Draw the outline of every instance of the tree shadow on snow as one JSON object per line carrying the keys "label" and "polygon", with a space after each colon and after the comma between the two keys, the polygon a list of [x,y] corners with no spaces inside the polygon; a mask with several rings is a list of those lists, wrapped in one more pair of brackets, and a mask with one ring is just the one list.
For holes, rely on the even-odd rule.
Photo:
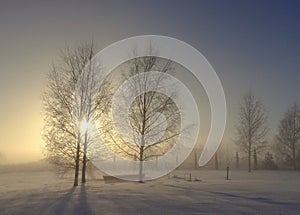
{"label": "tree shadow on snow", "polygon": [[87,201],[87,197],[85,185],[81,185],[80,192],[78,199],[78,201],[74,209],[73,214],[75,214],[82,215],[80,214],[88,215],[92,215],[92,214],[91,210]]}
{"label": "tree shadow on snow", "polygon": [[74,187],[73,187],[61,198],[60,198],[57,200],[47,208],[43,212],[43,214],[64,214],[66,212],[68,203],[69,203],[76,188]]}

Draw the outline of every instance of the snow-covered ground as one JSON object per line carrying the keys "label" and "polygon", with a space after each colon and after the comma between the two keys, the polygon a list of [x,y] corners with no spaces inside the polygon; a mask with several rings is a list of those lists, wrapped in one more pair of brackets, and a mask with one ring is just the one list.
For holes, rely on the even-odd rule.
{"label": "snow-covered ground", "polygon": [[[0,171],[0,214],[126,214],[300,214],[300,172],[284,171],[254,171],[250,174],[246,171],[236,171],[230,172],[230,180],[226,180],[226,174],[224,170],[216,171],[208,170],[176,171],[163,178],[141,184],[132,182],[112,183],[105,184],[100,174],[88,180],[85,186],[72,187],[72,175],[60,179],[52,172],[48,170],[24,171]],[[193,180],[188,181],[190,172]]]}

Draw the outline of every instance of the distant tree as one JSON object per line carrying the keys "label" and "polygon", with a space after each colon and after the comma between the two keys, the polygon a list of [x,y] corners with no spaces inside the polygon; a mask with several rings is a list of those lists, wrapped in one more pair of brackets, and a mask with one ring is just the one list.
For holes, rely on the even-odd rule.
{"label": "distant tree", "polygon": [[272,153],[268,152],[265,155],[265,157],[263,161],[262,162],[262,169],[274,170],[278,169],[278,167],[274,160],[273,155]]}
{"label": "distant tree", "polygon": [[278,155],[284,159],[286,163],[290,164],[293,168],[295,170],[300,167],[299,156],[300,158],[300,109],[299,105],[296,103],[288,109],[283,118],[280,122],[278,129],[278,132],[276,136],[276,151]]}
{"label": "distant tree", "polygon": [[253,95],[252,92],[248,92],[242,99],[240,106],[239,116],[238,117],[237,134],[236,144],[242,148],[248,155],[248,170],[250,173],[252,168],[251,165],[251,159],[254,148],[258,154],[262,149],[266,147],[266,143],[267,143],[265,139],[268,129],[266,125],[267,121],[267,117],[262,102]]}
{"label": "distant tree", "polygon": [[214,156],[215,160],[215,169],[218,170],[219,168],[218,155],[217,151]]}
{"label": "distant tree", "polygon": [[239,169],[239,161],[240,163],[239,158],[239,154],[240,153],[236,152],[235,160],[236,164],[236,169]]}

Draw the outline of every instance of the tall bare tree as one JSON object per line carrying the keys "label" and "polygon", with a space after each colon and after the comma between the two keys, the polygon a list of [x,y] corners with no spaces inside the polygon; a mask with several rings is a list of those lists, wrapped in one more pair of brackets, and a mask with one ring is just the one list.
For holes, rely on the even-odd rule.
{"label": "tall bare tree", "polygon": [[[83,153],[83,182],[85,182],[86,153],[88,143],[87,130],[82,135],[82,124],[84,120],[89,121],[93,112],[93,117],[97,117],[99,110],[99,114],[103,110],[99,107],[102,105],[103,93],[100,97],[95,90],[95,79],[92,73],[87,73],[83,78],[81,75],[85,67],[92,58],[94,54],[94,47],[93,43],[90,43],[81,45],[74,49],[68,48],[61,50],[58,63],[53,63],[52,68],[47,77],[47,85],[44,93],[42,97],[44,109],[44,120],[45,124],[43,133],[45,145],[45,153],[50,162],[65,170],[74,169],[74,186],[78,186],[78,180],[80,165]],[[78,92],[75,93],[76,87],[80,77],[85,81],[79,81]],[[91,100],[96,96],[96,102]],[[80,144],[84,144],[83,151]],[[83,136],[85,136],[83,143]]]}
{"label": "tall bare tree", "polygon": [[255,97],[252,92],[248,92],[242,99],[240,106],[239,116],[238,116],[237,135],[236,144],[242,148],[248,155],[248,171],[251,172],[251,157],[254,150],[258,153],[264,148],[265,148],[267,143],[265,139],[268,129],[266,124],[267,122],[267,118],[264,107],[260,99]]}
{"label": "tall bare tree", "polygon": [[109,82],[102,83],[101,66],[95,66],[95,63],[91,62],[86,65],[84,72],[81,75],[78,81],[76,86],[76,90],[74,106],[74,117],[76,121],[80,123],[80,130],[83,134],[82,140],[83,150],[82,173],[82,183],[85,183],[86,179],[86,170],[88,158],[87,157],[88,150],[90,145],[96,142],[99,137],[100,133],[103,129],[104,125],[103,123],[99,123],[99,121],[103,113],[107,111],[109,106],[108,105],[111,97],[110,84]]}
{"label": "tall bare tree", "polygon": [[276,143],[277,153],[286,161],[290,162],[294,169],[295,170],[300,167],[300,159],[299,160],[297,164],[297,158],[300,158],[300,107],[296,102],[295,104],[288,109],[283,118],[280,122],[278,129],[278,133],[276,136]]}
{"label": "tall bare tree", "polygon": [[[175,139],[180,133],[180,114],[178,108],[172,99],[164,94],[159,92],[160,85],[167,77],[165,74],[172,71],[171,61],[165,59],[161,59],[155,56],[146,56],[144,57],[137,57],[127,63],[127,69],[123,74],[123,81],[131,78],[131,85],[124,94],[135,94],[137,96],[128,109],[130,125],[134,132],[130,132],[126,133],[130,136],[131,141],[115,133],[112,128],[109,134],[109,138],[113,144],[117,152],[130,159],[139,161],[139,181],[143,183],[143,164],[145,160],[155,159],[168,151],[173,144]],[[160,75],[154,76],[148,76],[150,71],[156,71],[160,72]],[[155,140],[155,136],[159,136],[162,135],[160,139]],[[119,102],[120,108],[125,105],[121,102]],[[160,114],[164,115],[164,120],[161,120]],[[175,91],[171,93],[176,93]]]}

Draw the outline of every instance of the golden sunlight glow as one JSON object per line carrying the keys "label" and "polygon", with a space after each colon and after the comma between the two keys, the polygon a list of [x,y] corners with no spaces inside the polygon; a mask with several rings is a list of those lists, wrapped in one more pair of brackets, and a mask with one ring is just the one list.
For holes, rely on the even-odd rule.
{"label": "golden sunlight glow", "polygon": [[84,133],[88,131],[89,130],[91,130],[91,126],[92,127],[90,123],[84,118],[81,123],[80,129],[82,133]]}

